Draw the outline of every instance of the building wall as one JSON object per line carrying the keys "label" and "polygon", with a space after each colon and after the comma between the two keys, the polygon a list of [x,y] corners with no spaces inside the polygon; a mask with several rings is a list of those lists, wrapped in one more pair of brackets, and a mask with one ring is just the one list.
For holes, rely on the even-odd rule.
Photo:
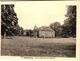
{"label": "building wall", "polygon": [[46,38],[51,38],[55,37],[55,32],[51,31],[39,31],[39,37]]}

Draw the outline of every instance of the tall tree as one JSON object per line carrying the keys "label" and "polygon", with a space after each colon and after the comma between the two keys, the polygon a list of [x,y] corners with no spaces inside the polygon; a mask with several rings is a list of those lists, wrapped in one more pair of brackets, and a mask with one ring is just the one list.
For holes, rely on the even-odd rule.
{"label": "tall tree", "polygon": [[14,5],[12,4],[7,5],[9,4],[2,4],[1,7],[1,33],[3,37],[6,33],[6,37],[8,35],[15,35],[14,30],[15,32],[15,28],[18,23],[18,19],[16,14],[14,10]]}
{"label": "tall tree", "polygon": [[61,35],[61,30],[62,32],[61,25],[59,22],[55,22],[55,23],[50,24],[50,26],[55,32],[55,36],[58,37]]}
{"label": "tall tree", "polygon": [[68,6],[67,10],[67,14],[65,15],[67,18],[68,19],[64,20],[63,29],[63,34],[66,34],[64,35],[69,36],[76,37],[76,6]]}

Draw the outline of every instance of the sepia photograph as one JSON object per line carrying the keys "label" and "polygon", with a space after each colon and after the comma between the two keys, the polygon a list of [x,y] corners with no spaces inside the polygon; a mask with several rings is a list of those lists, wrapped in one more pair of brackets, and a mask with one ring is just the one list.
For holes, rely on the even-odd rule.
{"label": "sepia photograph", "polygon": [[35,56],[46,57],[74,57],[75,59],[76,55],[76,13],[77,13],[76,9],[77,9],[76,5],[66,5],[65,3],[61,3],[58,5],[57,3],[51,2],[36,2],[38,3],[34,2],[29,2],[25,3],[24,1],[24,4],[16,3],[18,4],[1,4],[1,56],[32,56],[37,57]]}

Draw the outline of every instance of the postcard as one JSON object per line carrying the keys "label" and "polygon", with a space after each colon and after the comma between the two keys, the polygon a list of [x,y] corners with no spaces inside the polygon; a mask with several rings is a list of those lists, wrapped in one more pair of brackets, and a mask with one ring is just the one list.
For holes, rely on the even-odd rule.
{"label": "postcard", "polygon": [[79,12],[80,7],[79,9],[80,4],[79,3],[80,1],[4,1],[4,2],[2,1],[0,5],[1,5],[1,23],[1,36],[0,34],[1,40],[0,42],[1,46],[1,54],[0,59],[18,59],[22,60],[31,59],[35,61],[37,60],[35,59],[48,59],[46,60],[51,59],[53,61],[59,61],[57,60],[66,61],[79,61],[80,57],[80,48],[79,50],[80,44],[79,38],[80,32],[79,34],[80,28],[79,16],[80,10]]}

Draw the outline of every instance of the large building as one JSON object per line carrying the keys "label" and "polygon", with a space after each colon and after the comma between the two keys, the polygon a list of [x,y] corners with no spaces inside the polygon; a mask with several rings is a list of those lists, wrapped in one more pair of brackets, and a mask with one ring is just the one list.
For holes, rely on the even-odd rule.
{"label": "large building", "polygon": [[[45,38],[51,38],[55,37],[55,31],[53,30],[49,27],[43,26],[39,28],[37,28],[35,25],[33,34],[34,37]],[[36,30],[35,28],[36,27]]]}

